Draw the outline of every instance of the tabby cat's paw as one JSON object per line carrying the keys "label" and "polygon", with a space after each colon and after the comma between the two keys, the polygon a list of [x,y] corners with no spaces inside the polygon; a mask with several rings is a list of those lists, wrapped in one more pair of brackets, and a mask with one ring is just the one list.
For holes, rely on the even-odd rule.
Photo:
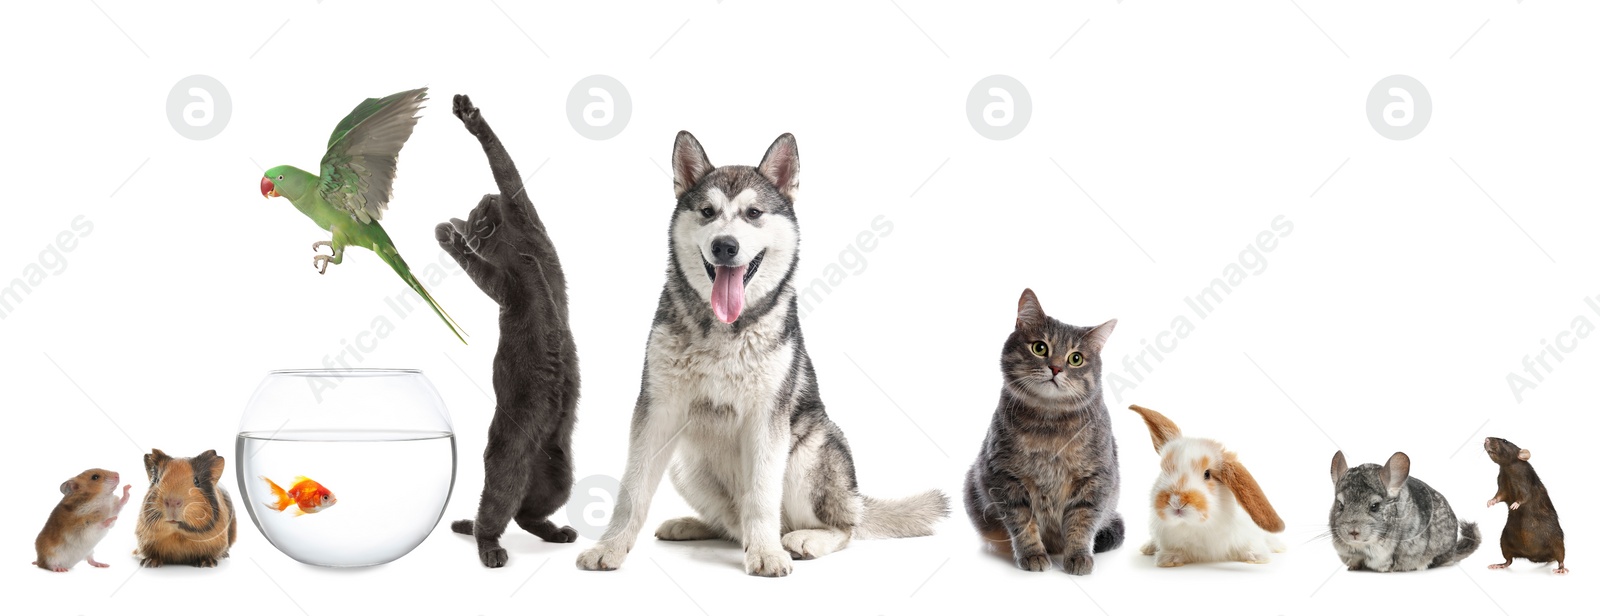
{"label": "tabby cat's paw", "polygon": [[1015,559],[1017,566],[1023,570],[1035,572],[1041,572],[1050,569],[1051,565],[1050,557],[1046,554],[1034,554],[1032,555],[1018,555]]}
{"label": "tabby cat's paw", "polygon": [[1064,558],[1063,563],[1064,570],[1069,574],[1074,575],[1087,575],[1093,571],[1094,565],[1093,555],[1087,551],[1082,551],[1068,555]]}

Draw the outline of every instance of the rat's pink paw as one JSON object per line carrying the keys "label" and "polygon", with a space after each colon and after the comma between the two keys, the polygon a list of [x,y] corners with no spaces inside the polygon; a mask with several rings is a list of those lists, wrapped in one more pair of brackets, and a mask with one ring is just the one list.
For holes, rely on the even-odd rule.
{"label": "rat's pink paw", "polygon": [[1507,564],[1496,564],[1492,564],[1487,567],[1492,570],[1503,569],[1507,568],[1511,565]]}
{"label": "rat's pink paw", "polygon": [[1570,571],[1566,568],[1562,567],[1554,570],[1553,573],[1557,575],[1565,575]]}

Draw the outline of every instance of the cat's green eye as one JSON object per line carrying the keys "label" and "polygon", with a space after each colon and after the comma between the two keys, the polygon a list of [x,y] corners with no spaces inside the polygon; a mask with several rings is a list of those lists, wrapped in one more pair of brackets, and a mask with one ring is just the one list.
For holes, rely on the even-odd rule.
{"label": "cat's green eye", "polygon": [[1073,367],[1078,367],[1084,365],[1084,357],[1082,353],[1074,351],[1067,357],[1067,364]]}
{"label": "cat's green eye", "polygon": [[1030,349],[1033,354],[1039,357],[1046,357],[1049,353],[1049,347],[1047,343],[1043,341],[1036,341],[1031,344]]}

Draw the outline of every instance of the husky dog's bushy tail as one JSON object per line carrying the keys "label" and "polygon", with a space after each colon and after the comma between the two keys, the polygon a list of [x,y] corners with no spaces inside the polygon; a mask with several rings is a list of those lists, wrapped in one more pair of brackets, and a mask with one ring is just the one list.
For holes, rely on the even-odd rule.
{"label": "husky dog's bushy tail", "polygon": [[939,490],[930,490],[916,495],[895,499],[880,499],[863,496],[864,510],[860,524],[854,530],[854,537],[865,539],[904,538],[933,535],[935,524],[949,516],[950,508],[948,497]]}

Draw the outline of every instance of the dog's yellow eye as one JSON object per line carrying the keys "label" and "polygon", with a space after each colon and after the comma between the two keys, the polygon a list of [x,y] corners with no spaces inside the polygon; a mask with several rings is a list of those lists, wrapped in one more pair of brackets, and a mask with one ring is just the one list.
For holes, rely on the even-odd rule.
{"label": "dog's yellow eye", "polygon": [[1031,344],[1030,349],[1033,354],[1039,357],[1046,357],[1049,353],[1049,345],[1043,341],[1036,341]]}
{"label": "dog's yellow eye", "polygon": [[1082,353],[1074,351],[1069,355],[1067,361],[1070,366],[1077,367],[1084,365],[1084,357]]}

